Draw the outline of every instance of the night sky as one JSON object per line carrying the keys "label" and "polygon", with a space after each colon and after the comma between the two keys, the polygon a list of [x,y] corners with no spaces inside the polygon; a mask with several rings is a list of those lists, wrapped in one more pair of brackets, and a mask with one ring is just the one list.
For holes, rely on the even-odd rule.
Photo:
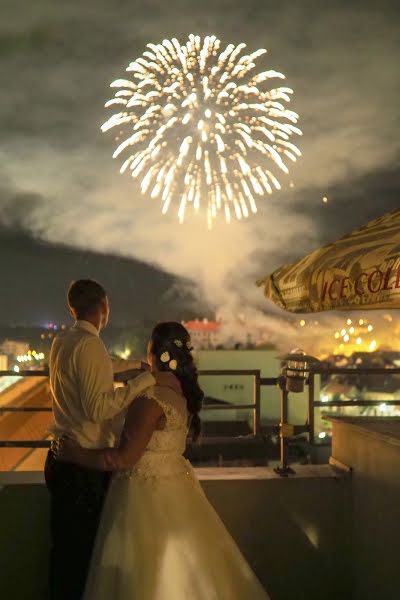
{"label": "night sky", "polygon": [[[262,295],[254,286],[254,280],[323,243],[327,243],[391,209],[399,207],[399,36],[400,12],[398,1],[291,1],[285,2],[204,0],[196,4],[182,0],[125,2],[113,0],[55,2],[51,0],[2,0],[0,31],[1,90],[0,101],[0,197],[1,323],[41,323],[65,318],[64,290],[71,279],[90,275],[105,283],[113,300],[115,321],[124,324],[143,317],[163,318],[204,311],[204,301],[211,306],[265,306]],[[214,34],[227,43],[247,42],[250,52],[260,47],[268,48],[266,66],[286,73],[288,85],[295,90],[292,107],[300,116],[302,158],[283,183],[283,190],[259,202],[260,212],[247,222],[227,226],[220,223],[213,233],[207,232],[202,220],[179,227],[173,214],[161,218],[159,203],[143,198],[130,178],[119,175],[118,165],[111,160],[112,141],[100,133],[100,126],[108,117],[103,103],[110,97],[109,82],[123,74],[125,66],[145,50],[145,44],[176,36],[183,40],[189,33]]]}

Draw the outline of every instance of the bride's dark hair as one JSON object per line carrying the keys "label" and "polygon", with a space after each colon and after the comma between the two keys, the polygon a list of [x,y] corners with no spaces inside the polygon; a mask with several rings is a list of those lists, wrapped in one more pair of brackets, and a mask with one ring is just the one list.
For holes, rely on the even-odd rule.
{"label": "bride's dark hair", "polygon": [[[201,430],[201,420],[199,415],[202,405],[204,394],[198,382],[198,372],[191,351],[190,335],[184,326],[177,322],[163,322],[156,325],[152,332],[151,341],[151,352],[156,358],[157,369],[160,371],[170,371],[174,373],[180,382],[183,394],[186,398],[188,411],[191,415],[190,422],[190,432],[194,441],[198,440]],[[169,354],[169,358],[165,362],[160,358],[164,355],[165,359]],[[176,368],[170,368],[176,366]]]}

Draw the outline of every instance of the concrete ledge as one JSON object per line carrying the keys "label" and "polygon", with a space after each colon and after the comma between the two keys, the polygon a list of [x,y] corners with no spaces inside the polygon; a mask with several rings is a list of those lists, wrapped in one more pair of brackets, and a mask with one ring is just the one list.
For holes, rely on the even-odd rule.
{"label": "concrete ledge", "polygon": [[400,446],[400,417],[324,417],[324,420],[332,422],[335,427],[349,427],[371,438],[389,443],[393,445]]}
{"label": "concrete ledge", "polygon": [[41,471],[0,471],[0,486],[15,485],[44,485],[45,482],[44,477],[44,473]]}
{"label": "concrete ledge", "polygon": [[342,473],[346,473],[348,474],[352,472],[352,468],[346,465],[338,460],[332,456],[331,456],[329,460],[329,464],[333,469],[337,470]]}
{"label": "concrete ledge", "polygon": [[[208,468],[195,468],[196,476],[202,481],[214,481],[219,480],[223,481],[264,480],[282,480],[283,478],[276,474],[272,468],[266,467],[210,467]],[[0,486],[15,485],[41,485],[45,484],[44,475],[42,471],[11,471],[9,472],[0,472]],[[295,465],[295,475],[290,475],[288,479],[301,479],[335,478],[340,477],[340,473],[330,465]]]}
{"label": "concrete ledge", "polygon": [[[212,468],[196,468],[195,471],[198,478],[203,481],[212,480],[274,480],[282,480],[283,478],[275,473],[274,469],[267,467],[239,467],[221,468],[216,467]],[[301,479],[305,478],[310,479],[336,477],[340,476],[330,465],[296,465],[292,467],[296,470],[294,475],[290,475],[287,479]]]}

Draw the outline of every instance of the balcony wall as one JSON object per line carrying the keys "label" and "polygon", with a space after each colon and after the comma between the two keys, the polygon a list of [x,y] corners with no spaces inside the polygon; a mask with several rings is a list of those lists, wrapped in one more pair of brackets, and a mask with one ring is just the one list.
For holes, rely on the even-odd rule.
{"label": "balcony wall", "polygon": [[333,436],[332,457],[352,469],[353,531],[354,600],[398,600],[400,596],[399,572],[400,538],[400,418],[341,417],[333,420]]}
{"label": "balcony wall", "polygon": [[[351,487],[349,478],[328,466],[298,467],[296,476],[287,479],[276,476],[271,469],[263,468],[231,469],[198,469],[198,474],[206,493],[245,555],[274,600],[347,600],[351,598]],[[4,485],[0,490],[0,598],[16,600],[47,600],[47,565],[49,544],[48,529],[49,499],[40,473],[3,473],[0,478]]]}

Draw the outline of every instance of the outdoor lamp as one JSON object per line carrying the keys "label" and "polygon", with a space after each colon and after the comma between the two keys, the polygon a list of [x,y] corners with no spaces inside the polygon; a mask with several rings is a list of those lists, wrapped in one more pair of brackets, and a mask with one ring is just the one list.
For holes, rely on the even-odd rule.
{"label": "outdoor lamp", "polygon": [[286,380],[286,389],[288,392],[301,393],[304,389],[304,385],[310,370],[310,365],[319,361],[315,358],[306,354],[302,349],[296,349],[281,358],[282,362],[282,374]]}
{"label": "outdoor lamp", "polygon": [[288,396],[289,392],[300,393],[304,390],[304,386],[313,363],[319,362],[318,359],[308,355],[301,349],[296,349],[286,355],[279,357],[282,361],[281,374],[277,381],[281,391],[281,409],[280,432],[281,458],[281,465],[274,470],[281,476],[287,476],[295,473],[288,464],[288,447],[287,440],[295,434],[296,427],[288,422]]}

